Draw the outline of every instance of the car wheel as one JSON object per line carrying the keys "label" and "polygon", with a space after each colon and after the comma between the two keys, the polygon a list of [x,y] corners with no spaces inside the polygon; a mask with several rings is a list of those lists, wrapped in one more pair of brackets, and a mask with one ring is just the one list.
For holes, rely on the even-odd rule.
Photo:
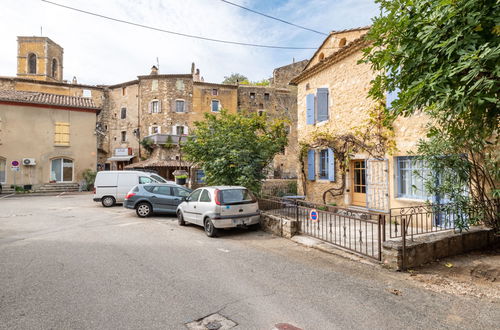
{"label": "car wheel", "polygon": [[145,202],[141,202],[143,203],[139,203],[136,207],[136,214],[140,217],[145,218],[143,217],[148,217],[152,212],[152,208],[150,204]]}
{"label": "car wheel", "polygon": [[213,223],[210,218],[206,218],[204,222],[204,225],[205,231],[208,237],[216,237],[218,232],[217,228],[214,227]]}
{"label": "car wheel", "polygon": [[177,213],[178,223],[181,226],[185,226],[186,224],[186,223],[183,217],[182,212],[178,211],[180,212]]}
{"label": "car wheel", "polygon": [[116,203],[116,201],[114,197],[110,196],[106,196],[102,198],[101,202],[104,207],[111,207],[115,205]]}

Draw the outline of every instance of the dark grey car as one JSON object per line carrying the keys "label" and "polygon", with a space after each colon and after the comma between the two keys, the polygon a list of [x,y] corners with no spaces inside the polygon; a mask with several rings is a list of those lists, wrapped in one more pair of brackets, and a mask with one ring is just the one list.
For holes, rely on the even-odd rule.
{"label": "dark grey car", "polygon": [[123,204],[125,208],[134,209],[139,217],[146,217],[154,213],[175,213],[178,205],[191,193],[191,190],[179,185],[173,184],[152,183],[148,184],[140,184],[134,187],[126,196]]}

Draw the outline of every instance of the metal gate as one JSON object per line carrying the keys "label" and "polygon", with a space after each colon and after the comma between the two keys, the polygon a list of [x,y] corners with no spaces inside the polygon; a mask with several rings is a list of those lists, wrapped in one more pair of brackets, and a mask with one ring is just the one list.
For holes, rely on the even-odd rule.
{"label": "metal gate", "polygon": [[377,159],[368,159],[367,162],[366,176],[367,184],[367,209],[382,212],[387,212],[389,209],[389,198],[388,175],[388,160],[386,159],[381,160]]}

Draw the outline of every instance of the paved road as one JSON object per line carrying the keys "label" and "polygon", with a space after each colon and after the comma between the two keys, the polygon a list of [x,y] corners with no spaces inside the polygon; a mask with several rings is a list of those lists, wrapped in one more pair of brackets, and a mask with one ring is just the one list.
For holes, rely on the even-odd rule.
{"label": "paved road", "polygon": [[[207,238],[202,229],[194,226],[178,227],[174,218],[162,216],[140,219],[134,213],[119,207],[106,209],[91,201],[91,194],[35,197],[12,197],[0,199],[0,329],[184,329],[184,324],[217,312],[236,322],[238,329],[272,329],[275,323],[286,322],[305,329],[385,329],[462,328],[493,329],[500,324],[500,306],[485,300],[472,299],[431,292],[407,282],[402,274],[392,273],[377,267],[357,263],[300,246],[290,241],[259,232],[227,231],[218,239]],[[401,296],[390,293],[392,289],[400,290]]]}

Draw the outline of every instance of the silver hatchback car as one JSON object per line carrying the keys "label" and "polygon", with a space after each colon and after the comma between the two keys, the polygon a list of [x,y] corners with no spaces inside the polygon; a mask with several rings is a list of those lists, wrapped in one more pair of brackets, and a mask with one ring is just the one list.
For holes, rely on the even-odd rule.
{"label": "silver hatchback car", "polygon": [[202,226],[209,237],[216,237],[219,229],[223,228],[246,227],[252,226],[257,227],[260,223],[260,214],[257,201],[250,191],[244,187],[238,186],[213,186],[196,189],[177,207],[178,224],[182,226],[187,222]]}

